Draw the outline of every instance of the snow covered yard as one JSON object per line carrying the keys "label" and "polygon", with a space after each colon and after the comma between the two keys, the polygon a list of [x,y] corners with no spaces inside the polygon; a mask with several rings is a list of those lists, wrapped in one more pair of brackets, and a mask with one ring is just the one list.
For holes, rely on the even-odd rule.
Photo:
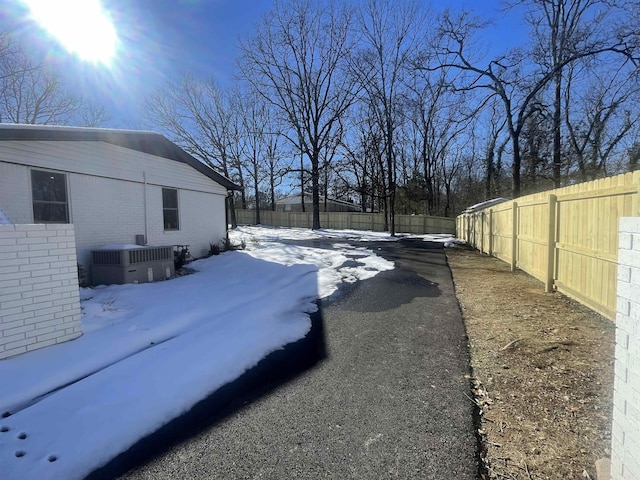
{"label": "snow covered yard", "polygon": [[[119,285],[81,290],[84,335],[79,339],[0,362],[0,414],[6,412],[0,420],[0,479],[70,479],[81,478],[188,409],[220,387],[236,379],[270,353],[305,336],[311,327],[309,314],[316,309],[315,299],[333,294],[344,282],[351,283],[369,278],[382,271],[392,269],[393,265],[368,249],[338,242],[329,250],[283,244],[277,240],[289,238],[302,239],[303,231],[245,227],[233,233],[236,239],[246,236],[247,250],[196,261],[190,265],[198,273],[163,282],[137,285]],[[362,239],[381,242],[386,234],[354,232],[304,231],[309,238]]]}
{"label": "snow covered yard", "polygon": [[239,226],[229,234],[236,243],[243,241],[248,244],[257,244],[263,241],[276,241],[291,240],[295,241],[306,240],[326,239],[347,240],[362,242],[394,242],[404,239],[419,239],[430,242],[443,243],[446,248],[467,243],[463,240],[458,239],[450,234],[415,234],[399,233],[394,237],[390,236],[388,232],[381,232],[350,230],[335,230],[327,229],[313,230],[302,228],[285,228],[262,226]]}

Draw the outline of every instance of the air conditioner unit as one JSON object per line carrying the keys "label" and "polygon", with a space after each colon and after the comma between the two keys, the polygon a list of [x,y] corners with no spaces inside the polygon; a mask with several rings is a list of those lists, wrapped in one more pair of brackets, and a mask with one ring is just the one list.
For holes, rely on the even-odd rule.
{"label": "air conditioner unit", "polygon": [[91,285],[100,285],[134,283],[146,283],[170,278],[174,273],[174,255],[172,246],[150,246],[141,248],[103,249],[91,251]]}

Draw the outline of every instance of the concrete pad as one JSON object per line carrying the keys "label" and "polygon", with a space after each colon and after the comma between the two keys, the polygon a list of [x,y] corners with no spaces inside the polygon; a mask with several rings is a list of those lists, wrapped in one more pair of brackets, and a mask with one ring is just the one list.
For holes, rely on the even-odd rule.
{"label": "concrete pad", "polygon": [[611,468],[611,463],[609,458],[602,458],[597,460],[595,464],[596,470],[596,476],[597,480],[611,480],[610,472]]}

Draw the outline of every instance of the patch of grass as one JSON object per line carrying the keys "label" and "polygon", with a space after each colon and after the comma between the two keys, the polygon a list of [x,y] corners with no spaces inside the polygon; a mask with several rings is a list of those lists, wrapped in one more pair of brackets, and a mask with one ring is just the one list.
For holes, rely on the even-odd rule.
{"label": "patch of grass", "polygon": [[225,237],[218,242],[210,242],[210,247],[208,251],[207,257],[218,255],[223,252],[229,251],[242,250],[246,249],[246,244],[245,239],[241,240],[240,244],[233,244],[229,237]]}
{"label": "patch of grass", "polygon": [[214,242],[210,243],[210,247],[208,252],[208,256],[210,256],[219,255],[221,252],[220,246],[216,243],[212,243]]}

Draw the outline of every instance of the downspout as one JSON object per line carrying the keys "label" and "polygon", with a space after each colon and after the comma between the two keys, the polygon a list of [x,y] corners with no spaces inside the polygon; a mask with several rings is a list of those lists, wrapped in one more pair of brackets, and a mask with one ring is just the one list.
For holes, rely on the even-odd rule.
{"label": "downspout", "polygon": [[147,214],[148,216],[147,207],[147,185],[146,172],[143,171],[143,175],[144,189],[143,197],[144,219],[144,226],[145,244],[149,245],[148,232],[148,227]]}
{"label": "downspout", "polygon": [[229,199],[230,197],[230,193],[228,190],[225,199],[225,237],[228,243],[229,239],[229,230],[230,210],[230,203]]}

